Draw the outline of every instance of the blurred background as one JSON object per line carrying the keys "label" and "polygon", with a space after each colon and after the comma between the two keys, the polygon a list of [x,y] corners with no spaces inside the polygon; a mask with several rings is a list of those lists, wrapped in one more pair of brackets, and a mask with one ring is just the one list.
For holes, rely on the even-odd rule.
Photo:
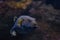
{"label": "blurred background", "polygon": [[[9,32],[10,32],[10,30],[14,23],[17,18],[21,15],[28,15],[36,18],[37,20],[37,22],[40,27],[40,29],[37,29],[35,33],[31,36],[27,37],[30,39],[28,40],[60,40],[60,0],[0,0],[0,40],[11,40]],[[27,39],[26,38],[26,40],[27,40]]]}

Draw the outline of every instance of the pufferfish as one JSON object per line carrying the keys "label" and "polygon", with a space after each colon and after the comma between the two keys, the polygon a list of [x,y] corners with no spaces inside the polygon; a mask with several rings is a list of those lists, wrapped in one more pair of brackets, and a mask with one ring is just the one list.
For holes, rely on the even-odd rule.
{"label": "pufferfish", "polygon": [[9,6],[9,7],[22,9],[26,9],[28,5],[32,3],[32,0],[22,0],[17,2],[15,1],[11,1],[5,3]]}
{"label": "pufferfish", "polygon": [[16,21],[13,27],[11,28],[10,33],[12,36],[16,36],[18,34],[16,33],[21,34],[28,34],[34,31],[37,27],[37,23],[35,18],[25,15],[23,15],[19,17]]}

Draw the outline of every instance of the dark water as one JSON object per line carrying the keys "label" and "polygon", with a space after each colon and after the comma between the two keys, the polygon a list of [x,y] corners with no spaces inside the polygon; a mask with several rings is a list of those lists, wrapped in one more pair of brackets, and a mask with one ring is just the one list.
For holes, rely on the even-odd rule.
{"label": "dark water", "polygon": [[46,4],[50,4],[56,9],[60,9],[60,0],[46,0]]}

